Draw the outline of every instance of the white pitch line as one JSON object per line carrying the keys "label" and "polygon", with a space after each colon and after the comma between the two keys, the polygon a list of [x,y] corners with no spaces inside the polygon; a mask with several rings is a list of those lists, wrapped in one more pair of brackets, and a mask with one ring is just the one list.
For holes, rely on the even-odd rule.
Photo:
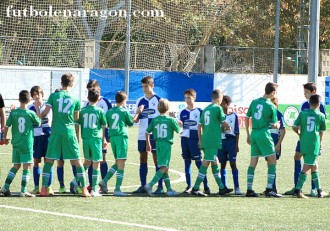
{"label": "white pitch line", "polygon": [[[173,181],[171,180],[172,185],[174,182],[174,184],[182,182],[185,182],[185,174],[176,170],[172,169],[169,169],[170,172],[177,174],[180,176],[179,179],[173,180]],[[121,188],[135,188],[140,186],[142,185],[131,185],[127,186],[121,186]],[[134,165],[138,166],[141,164],[137,163],[126,162],[126,164]],[[156,166],[152,166],[149,165],[147,166],[151,168],[154,167]],[[115,188],[113,187],[109,187],[109,189]]]}
{"label": "white pitch line", "polygon": [[64,213],[54,212],[42,210],[39,210],[27,208],[18,207],[5,205],[0,205],[0,208],[12,209],[15,210],[32,212],[37,213],[45,214],[63,217],[74,218],[84,220],[96,221],[105,223],[109,223],[127,226],[132,226],[142,228],[157,230],[174,231],[178,231],[175,229],[167,228],[149,225],[145,225],[136,223],[123,222],[97,218],[83,216],[70,214]]}

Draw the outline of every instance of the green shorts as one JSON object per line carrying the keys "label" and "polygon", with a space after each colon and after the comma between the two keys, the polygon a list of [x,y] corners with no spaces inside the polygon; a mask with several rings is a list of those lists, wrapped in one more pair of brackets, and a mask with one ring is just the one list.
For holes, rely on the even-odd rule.
{"label": "green shorts", "polygon": [[103,160],[102,147],[102,139],[100,138],[92,138],[88,139],[83,139],[83,147],[84,159],[86,160],[90,160],[94,162],[99,162]]}
{"label": "green shorts", "polygon": [[120,136],[111,136],[110,139],[111,146],[114,157],[116,160],[119,159],[127,159],[128,143],[128,137]]}
{"label": "green shorts", "polygon": [[33,150],[29,151],[22,151],[18,149],[13,147],[12,154],[12,163],[15,164],[20,164],[33,163]]}
{"label": "green shorts", "polygon": [[250,139],[251,151],[251,157],[265,157],[270,156],[275,154],[275,148],[273,140],[268,130],[269,129],[262,129],[258,130],[252,130]]}
{"label": "green shorts", "polygon": [[204,155],[204,156],[203,160],[208,161],[209,161],[213,162],[217,160],[216,158],[217,158],[218,149],[210,148],[205,148],[203,149]]}
{"label": "green shorts", "polygon": [[62,153],[63,159],[64,160],[75,160],[80,158],[80,154],[79,145],[75,134],[58,135],[52,134],[51,134],[49,139],[48,150],[47,148],[46,158],[52,159],[55,160],[59,160]]}
{"label": "green shorts", "polygon": [[171,158],[171,154],[172,144],[166,141],[156,141],[156,146],[157,166],[160,167],[164,166],[168,168],[169,168],[169,163]]}
{"label": "green shorts", "polygon": [[318,155],[308,154],[302,154],[304,162],[304,164],[309,165],[310,165],[314,166],[316,162]]}

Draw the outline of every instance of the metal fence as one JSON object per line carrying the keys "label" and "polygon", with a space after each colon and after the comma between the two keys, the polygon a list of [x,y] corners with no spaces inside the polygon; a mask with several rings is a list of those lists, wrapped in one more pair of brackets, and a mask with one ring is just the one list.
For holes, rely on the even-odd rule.
{"label": "metal fence", "polygon": [[[216,47],[212,50],[213,54],[207,54],[211,49],[207,50],[205,46],[195,46],[167,43],[153,43],[131,42],[131,56],[130,65],[131,69],[154,70],[192,72],[216,72],[239,73],[272,73],[274,64],[274,48],[245,47]],[[85,59],[86,40],[53,39],[13,37],[0,36],[0,65],[13,65],[36,66],[59,67],[86,67]],[[87,67],[106,68],[117,68],[124,69],[125,65],[125,42],[115,41],[95,41],[94,58],[96,61]],[[281,74],[307,74],[307,50],[279,48],[279,67],[278,72]]]}

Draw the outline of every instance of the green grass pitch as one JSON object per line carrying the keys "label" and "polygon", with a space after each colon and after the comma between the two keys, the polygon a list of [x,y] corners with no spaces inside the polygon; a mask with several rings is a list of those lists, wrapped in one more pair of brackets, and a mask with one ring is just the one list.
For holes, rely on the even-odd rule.
{"label": "green grass pitch", "polygon": [[[150,198],[145,195],[132,195],[123,199],[111,195],[115,184],[115,177],[109,181],[110,190],[108,195],[98,198],[82,198],[68,194],[47,198],[21,198],[13,196],[8,198],[0,195],[0,230],[78,230],[82,229],[107,230],[143,230],[150,229],[171,230],[301,230],[305,229],[326,230],[330,228],[329,211],[330,198],[326,197],[322,199],[314,198],[305,200],[285,196],[281,198],[246,198],[242,196],[229,195],[224,197],[216,196],[218,190],[211,174],[209,174],[209,179],[212,195],[206,198],[183,195],[172,198],[162,196]],[[288,127],[282,148],[282,155],[277,166],[277,183],[279,192],[283,193],[293,186],[293,160],[294,150],[298,137]],[[130,130],[129,158],[127,162],[122,191],[129,193],[136,189],[139,184],[138,166],[139,160],[139,155],[137,151],[137,128],[133,126]],[[181,156],[179,135],[175,135],[170,168],[176,171],[169,173],[174,191],[183,191],[186,186],[184,180],[184,165]],[[237,160],[239,172],[241,191],[246,192],[246,173],[250,158],[249,147],[246,143],[246,137],[245,130],[241,128],[240,149]],[[321,183],[325,192],[330,192],[330,170],[328,166],[330,159],[328,146],[330,139],[327,131],[324,137],[322,155],[319,159]],[[0,175],[0,184],[3,185],[6,176],[11,166],[11,145],[6,146],[2,145],[0,149],[1,166]],[[264,191],[266,184],[266,162],[260,158],[256,172],[254,187],[257,192]],[[73,175],[68,161],[65,165],[65,182],[68,190]],[[20,169],[11,187],[11,192],[19,192],[22,171]],[[149,156],[149,165],[148,182],[155,173],[151,156]],[[53,190],[58,191],[59,186],[57,181],[56,168],[54,170]],[[309,193],[310,189],[310,173],[303,189],[304,193]],[[230,166],[227,172],[229,188],[233,186]],[[113,165],[113,157],[110,152],[107,157],[109,165]],[[28,190],[33,190],[33,178],[31,173]],[[193,182],[197,173],[196,168],[193,164]]]}

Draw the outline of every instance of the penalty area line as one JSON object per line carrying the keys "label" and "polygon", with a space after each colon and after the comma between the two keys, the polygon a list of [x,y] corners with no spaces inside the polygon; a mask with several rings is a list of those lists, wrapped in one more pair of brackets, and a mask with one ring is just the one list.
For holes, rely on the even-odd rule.
{"label": "penalty area line", "polygon": [[145,225],[136,223],[132,223],[126,222],[116,221],[105,219],[96,218],[71,214],[55,212],[34,209],[28,208],[19,207],[4,205],[0,205],[0,208],[12,209],[15,210],[32,212],[37,213],[45,214],[63,217],[74,218],[84,220],[95,221],[99,222],[116,224],[120,225],[137,227],[155,230],[174,231],[178,231],[175,229],[167,228],[149,225]]}

